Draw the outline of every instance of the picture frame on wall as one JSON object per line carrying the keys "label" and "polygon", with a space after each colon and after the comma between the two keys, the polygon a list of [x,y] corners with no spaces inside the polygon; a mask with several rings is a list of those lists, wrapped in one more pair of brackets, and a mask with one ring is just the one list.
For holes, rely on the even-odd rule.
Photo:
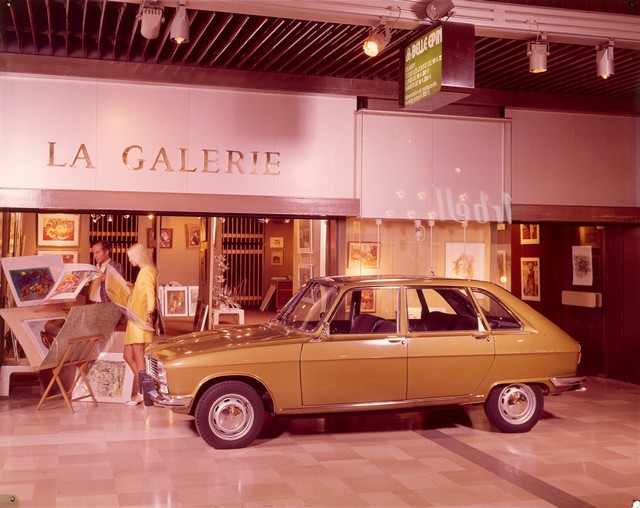
{"label": "picture frame on wall", "polygon": [[156,239],[155,230],[152,228],[146,228],[146,245],[148,249],[151,249],[156,248]]}
{"label": "picture frame on wall", "polygon": [[541,301],[540,284],[540,259],[537,257],[523,257],[521,260],[521,300],[537,301]]}
{"label": "picture frame on wall", "polygon": [[301,286],[309,280],[313,278],[313,264],[299,264],[298,267],[298,275],[299,285]]}
{"label": "picture frame on wall", "polygon": [[172,248],[173,242],[173,228],[160,228],[159,248]]}
{"label": "picture frame on wall", "polygon": [[375,268],[379,267],[379,244],[376,242],[348,242],[348,262],[347,267],[352,268],[358,266],[362,268]]}
{"label": "picture frame on wall", "polygon": [[373,313],[376,309],[375,295],[375,291],[372,289],[364,289],[361,293],[361,312]]}
{"label": "picture frame on wall", "polygon": [[38,214],[37,227],[37,247],[52,246],[78,246],[79,242],[80,226],[80,216],[73,214]]}
{"label": "picture frame on wall", "polygon": [[539,244],[539,224],[520,224],[520,244]]}
{"label": "picture frame on wall", "polygon": [[165,305],[164,303],[165,315],[167,317],[179,317],[188,316],[188,287],[184,286],[166,286],[164,291]]}
{"label": "picture frame on wall", "polygon": [[201,239],[200,224],[185,224],[186,246],[187,249],[199,249],[200,247]]}
{"label": "picture frame on wall", "polygon": [[284,255],[284,251],[280,250],[273,250],[275,251],[271,251],[271,266],[283,266]]}
{"label": "picture frame on wall", "polygon": [[282,237],[270,237],[270,248],[273,248],[280,249],[284,248],[284,238]]}
{"label": "picture frame on wall", "polygon": [[78,263],[78,251],[74,250],[38,250],[36,255],[61,255],[64,263],[66,264],[71,263]]}
{"label": "picture frame on wall", "polygon": [[312,244],[312,223],[310,219],[303,220],[297,220],[297,253],[308,254],[313,253]]}

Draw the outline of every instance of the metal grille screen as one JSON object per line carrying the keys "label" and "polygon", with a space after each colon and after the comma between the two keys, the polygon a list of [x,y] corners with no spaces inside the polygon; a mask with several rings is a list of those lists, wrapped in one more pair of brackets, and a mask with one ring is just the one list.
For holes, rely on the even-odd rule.
{"label": "metal grille screen", "polygon": [[232,217],[226,217],[223,224],[222,239],[222,253],[226,258],[229,268],[226,274],[228,288],[233,292],[236,301],[243,307],[259,307],[262,300],[262,283],[264,247],[263,243],[264,233],[264,224],[255,218]]}
{"label": "metal grille screen", "polygon": [[[111,258],[122,264],[125,271],[125,279],[129,281],[133,280],[132,267],[128,261],[127,254],[127,248],[138,241],[138,217],[133,215],[101,214],[91,214],[89,226],[89,239],[91,243],[98,240],[107,240],[111,245]],[[91,263],[95,263],[92,254],[91,256]]]}

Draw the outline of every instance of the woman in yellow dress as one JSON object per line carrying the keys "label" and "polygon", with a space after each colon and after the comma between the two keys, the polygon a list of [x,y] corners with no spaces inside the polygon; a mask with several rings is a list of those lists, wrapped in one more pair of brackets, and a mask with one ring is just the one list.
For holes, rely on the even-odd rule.
{"label": "woman in yellow dress", "polygon": [[[157,270],[149,252],[142,244],[136,243],[129,248],[127,253],[129,260],[133,266],[140,266],[140,271],[135,282],[130,300],[129,307],[136,315],[153,327],[153,314],[156,304],[156,294]],[[124,358],[126,362],[134,372],[133,391],[134,395],[127,405],[137,405],[143,401],[139,377],[139,373],[145,370],[144,352],[146,345],[152,342],[153,336],[153,331],[144,329],[129,319],[127,325],[124,342]]]}

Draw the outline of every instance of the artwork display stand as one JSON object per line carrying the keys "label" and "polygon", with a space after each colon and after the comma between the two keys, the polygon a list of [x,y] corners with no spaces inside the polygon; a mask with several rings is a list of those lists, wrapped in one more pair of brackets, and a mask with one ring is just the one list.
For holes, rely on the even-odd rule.
{"label": "artwork display stand", "polygon": [[[94,354],[99,341],[103,339],[103,335],[95,335],[86,337],[70,339],[67,347],[57,366],[53,368],[53,376],[37,406],[36,411],[40,409],[45,400],[59,397],[63,397],[68,410],[72,413],[74,412],[71,402],[89,397],[93,400],[94,405],[97,405],[97,401],[94,395],[86,375],[87,363],[94,359]],[[60,374],[63,368],[74,365],[77,369],[77,373],[74,380],[68,390],[64,385],[60,378]],[[72,396],[73,390],[82,378],[88,390],[88,394],[74,399]],[[60,390],[59,394],[48,395],[56,382]]]}

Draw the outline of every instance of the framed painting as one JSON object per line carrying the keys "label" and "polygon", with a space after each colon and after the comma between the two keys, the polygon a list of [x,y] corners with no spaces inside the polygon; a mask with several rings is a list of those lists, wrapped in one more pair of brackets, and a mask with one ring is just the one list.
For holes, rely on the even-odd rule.
{"label": "framed painting", "polygon": [[[96,360],[90,361],[87,365],[87,370],[86,374],[93,393],[98,402],[126,403],[131,397],[133,381],[133,373],[124,360],[123,353],[111,352],[101,352]],[[82,378],[75,387],[72,396],[74,399],[81,398],[80,401],[92,402],[87,387]]]}
{"label": "framed painting", "polygon": [[300,287],[309,280],[313,278],[313,264],[299,264],[298,267],[298,276]]}
{"label": "framed painting", "polygon": [[364,268],[375,268],[379,267],[379,244],[376,242],[348,242],[348,263],[347,267],[349,268],[357,266]]}
{"label": "framed painting", "polygon": [[283,266],[284,251],[280,250],[275,250],[271,252],[271,266]]}
{"label": "framed painting", "polygon": [[155,230],[152,228],[146,228],[146,245],[148,249],[152,249],[156,247],[156,241]]}
{"label": "framed painting", "polygon": [[40,365],[47,355],[55,337],[48,332],[49,328],[48,323],[58,330],[61,329],[66,319],[66,315],[60,314],[59,315],[41,318],[27,319],[23,321],[24,326],[27,332],[27,336],[30,340],[30,344],[26,344],[24,339],[20,341],[21,345],[25,351],[26,355],[28,350],[33,358],[35,358],[34,363]]}
{"label": "framed painting", "polygon": [[195,316],[198,302],[199,286],[188,286],[188,316]]}
{"label": "framed painting", "polygon": [[540,261],[538,257],[533,257],[527,258],[523,257],[521,260],[521,300],[540,301],[541,299],[540,286]]}
{"label": "framed painting", "polygon": [[37,229],[37,246],[78,246],[79,242],[79,230],[80,216],[71,214],[38,214]]}
{"label": "framed painting", "polygon": [[270,237],[270,248],[282,249],[284,246],[284,238],[282,237]]}
{"label": "framed painting", "polygon": [[188,316],[188,287],[184,286],[166,286],[164,291],[165,303],[165,317],[171,317]]}
{"label": "framed painting", "polygon": [[36,255],[61,255],[64,263],[78,263],[78,251],[72,250],[67,251],[65,250],[38,250]]}
{"label": "framed painting", "polygon": [[173,240],[173,228],[161,228],[160,231],[159,248],[172,248]]}
{"label": "framed painting", "polygon": [[297,220],[297,253],[313,253],[312,244],[312,225],[311,220]]}
{"label": "framed painting", "polygon": [[201,241],[201,237],[200,226],[199,224],[185,224],[186,244],[186,249],[199,249]]}
{"label": "framed painting", "polygon": [[446,243],[445,248],[445,261],[446,263],[445,276],[451,278],[485,280],[485,243]]}
{"label": "framed painting", "polygon": [[366,312],[370,313],[375,312],[376,308],[375,295],[375,291],[372,289],[364,289],[361,293],[361,312]]}
{"label": "framed painting", "polygon": [[520,224],[520,244],[539,244],[539,224]]}

